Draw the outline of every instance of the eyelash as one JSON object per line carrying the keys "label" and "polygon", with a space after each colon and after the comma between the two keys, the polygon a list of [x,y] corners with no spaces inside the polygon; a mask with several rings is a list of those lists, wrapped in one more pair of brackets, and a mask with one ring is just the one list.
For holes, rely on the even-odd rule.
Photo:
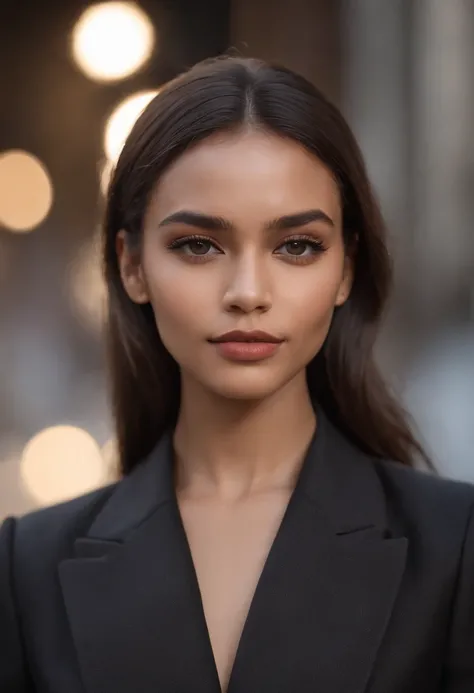
{"label": "eyelash", "polygon": [[[312,237],[303,235],[288,237],[278,247],[280,248],[291,242],[299,242],[304,243],[313,249],[314,254],[301,256],[288,254],[284,255],[285,258],[289,258],[291,262],[305,264],[316,255],[325,252],[327,249],[323,242]],[[167,248],[172,251],[180,251],[189,243],[195,241],[201,241],[209,243],[215,248],[217,247],[215,241],[209,237],[198,235],[191,235],[174,240],[168,244]],[[209,254],[201,255],[188,254],[187,259],[193,262],[202,262],[209,259]]]}

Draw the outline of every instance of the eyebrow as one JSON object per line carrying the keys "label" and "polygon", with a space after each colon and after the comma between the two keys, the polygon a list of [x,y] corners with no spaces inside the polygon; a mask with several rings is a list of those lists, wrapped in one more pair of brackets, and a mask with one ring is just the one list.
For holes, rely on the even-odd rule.
{"label": "eyebrow", "polygon": [[[209,215],[188,210],[182,210],[171,214],[163,219],[158,226],[162,227],[178,223],[211,231],[215,231],[234,230],[234,225],[228,220],[219,216]],[[323,222],[332,227],[335,227],[334,221],[324,212],[320,209],[311,209],[301,212],[279,217],[270,221],[265,224],[265,230],[271,231],[276,230],[286,230],[301,227],[307,225],[312,222]]]}

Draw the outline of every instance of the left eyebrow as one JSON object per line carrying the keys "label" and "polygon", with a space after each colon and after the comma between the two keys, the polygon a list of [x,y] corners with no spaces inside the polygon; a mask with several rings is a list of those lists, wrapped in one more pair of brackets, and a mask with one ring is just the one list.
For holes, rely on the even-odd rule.
{"label": "left eyebrow", "polygon": [[264,227],[268,230],[286,230],[304,226],[312,222],[323,222],[333,227],[335,226],[334,221],[324,212],[320,209],[314,209],[280,217],[267,223]]}
{"label": "left eyebrow", "polygon": [[[213,231],[233,230],[234,226],[231,221],[218,216],[204,214],[197,212],[186,210],[180,210],[166,217],[159,223],[159,227],[170,225],[175,223],[179,223],[198,228]],[[298,213],[282,216],[270,221],[265,224],[265,229],[269,231],[280,230],[286,230],[301,227],[313,222],[323,222],[333,227],[335,226],[334,221],[324,212],[320,209],[313,209]]]}

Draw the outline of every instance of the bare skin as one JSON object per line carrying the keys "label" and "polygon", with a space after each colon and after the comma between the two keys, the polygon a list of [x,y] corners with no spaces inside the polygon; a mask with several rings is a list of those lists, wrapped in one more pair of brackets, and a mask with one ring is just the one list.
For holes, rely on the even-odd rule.
{"label": "bare skin", "polygon": [[[182,381],[181,406],[174,438],[176,457],[176,493],[198,579],[213,652],[222,690],[226,691],[242,630],[266,559],[295,486],[305,452],[317,424],[306,386],[305,368],[324,343],[335,308],[346,301],[352,284],[352,263],[343,245],[341,204],[338,187],[329,170],[319,160],[294,142],[258,130],[214,135],[183,154],[161,177],[147,209],[140,254],[129,251],[123,231],[118,235],[117,249],[124,286],[132,301],[151,304],[163,343],[178,363]],[[225,356],[211,340],[229,330],[263,330],[283,340],[272,355],[256,361],[235,360]],[[184,210],[225,220],[224,228],[212,228],[208,219],[170,217]],[[285,224],[271,223],[284,217]]]}
{"label": "bare skin", "polygon": [[253,495],[248,498],[233,502],[216,499],[203,501],[180,498],[180,507],[198,578],[208,629],[222,690],[227,688],[238,644],[261,572],[290,497],[291,489],[281,489]]}

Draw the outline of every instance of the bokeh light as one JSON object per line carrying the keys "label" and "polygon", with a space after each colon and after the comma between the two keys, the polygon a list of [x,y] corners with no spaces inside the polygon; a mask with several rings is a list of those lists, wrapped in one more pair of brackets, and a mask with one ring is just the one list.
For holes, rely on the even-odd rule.
{"label": "bokeh light", "polygon": [[53,199],[53,187],[47,171],[43,163],[36,156],[21,150],[10,150],[0,154],[0,223],[11,231],[20,232],[30,231],[39,225],[46,217],[50,211]]}
{"label": "bokeh light", "polygon": [[136,121],[149,103],[157,94],[159,90],[150,90],[148,91],[139,92],[128,97],[117,106],[108,119],[105,130],[104,143],[105,152],[108,159],[115,163],[119,157],[125,142]]}
{"label": "bokeh light", "polygon": [[144,11],[135,2],[106,2],[93,5],[84,11],[74,28],[72,36],[72,50],[74,58],[81,70],[89,77],[100,82],[114,81],[125,78],[138,70],[150,58],[155,42],[155,33],[152,23]]}
{"label": "bokeh light", "polygon": [[26,446],[21,459],[21,477],[26,488],[39,504],[46,505],[63,501],[92,490],[103,484],[106,477],[105,463],[99,446],[92,436],[84,430],[73,426],[62,425],[45,429],[32,438]]}
{"label": "bokeh light", "polygon": [[114,162],[110,160],[105,159],[101,166],[100,171],[100,189],[103,196],[107,197],[109,187],[113,173],[114,169]]}

